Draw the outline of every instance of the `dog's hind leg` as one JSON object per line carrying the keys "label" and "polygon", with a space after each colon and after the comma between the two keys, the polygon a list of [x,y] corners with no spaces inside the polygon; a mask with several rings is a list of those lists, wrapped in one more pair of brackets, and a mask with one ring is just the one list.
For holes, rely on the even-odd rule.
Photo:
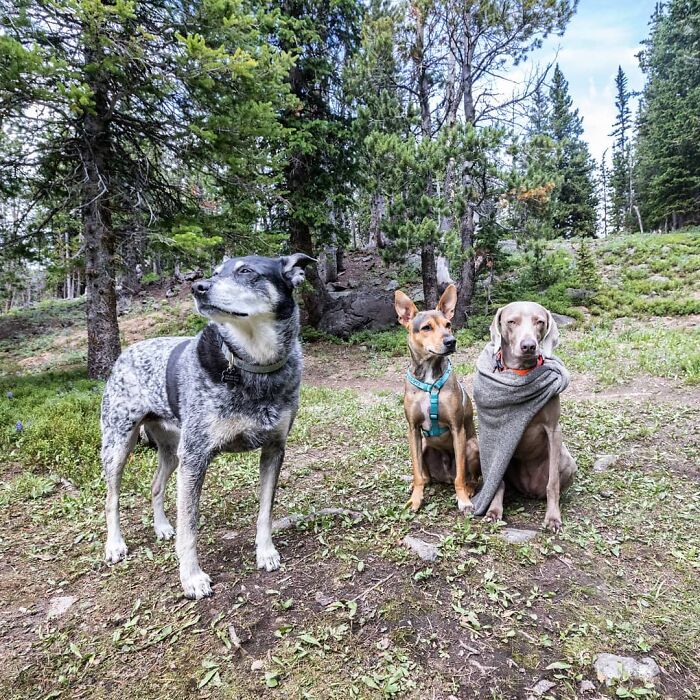
{"label": "dog's hind leg", "polygon": [[278,569],[280,565],[280,556],[272,541],[271,534],[271,517],[277,483],[284,456],[284,446],[279,444],[271,444],[262,448],[260,460],[260,502],[256,536],[256,555],[257,567],[272,571]]}
{"label": "dog's hind leg", "polygon": [[107,493],[106,498],[105,512],[107,527],[107,539],[105,547],[105,561],[115,563],[126,556],[128,550],[123,538],[120,527],[119,500],[119,495],[124,465],[135,445],[138,435],[138,424],[131,421],[126,421],[122,424],[103,425],[101,457]]}
{"label": "dog's hind leg", "polygon": [[162,424],[151,422],[148,426],[148,433],[157,446],[158,456],[158,466],[153,478],[151,490],[153,512],[154,528],[157,539],[168,540],[174,536],[175,532],[164,511],[164,502],[165,492],[168,480],[177,467],[178,462],[177,449],[179,438],[179,431],[173,427],[169,429]]}

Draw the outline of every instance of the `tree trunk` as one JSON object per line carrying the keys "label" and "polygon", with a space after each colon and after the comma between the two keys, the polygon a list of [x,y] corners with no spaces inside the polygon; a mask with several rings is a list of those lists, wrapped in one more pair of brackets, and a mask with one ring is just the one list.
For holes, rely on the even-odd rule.
{"label": "tree trunk", "polygon": [[[110,139],[108,122],[105,117],[107,110],[106,91],[98,74],[91,86],[94,96],[94,112],[87,112],[83,119],[81,154],[85,175],[82,191],[85,251],[86,303],[88,346],[88,377],[93,378],[106,378],[120,353],[119,329],[117,319],[114,260],[115,242],[109,199],[109,176],[107,170],[110,154]],[[96,57],[93,51],[86,51],[87,62],[94,63]]]}
{"label": "tree trunk", "polygon": [[474,241],[475,226],[474,215],[471,207],[467,206],[460,222],[460,229],[461,249],[466,255],[460,270],[456,309],[454,317],[454,324],[457,328],[465,325],[469,311],[470,313],[475,288],[476,274],[475,258],[473,245]]}
{"label": "tree trunk", "polygon": [[436,262],[433,243],[426,243],[421,248],[421,259],[422,277],[425,305],[425,309],[432,309],[436,308],[438,300],[438,292]]}
{"label": "tree trunk", "polygon": [[381,229],[381,223],[384,216],[385,206],[385,197],[380,193],[376,192],[372,194],[370,202],[370,217],[369,232],[367,249],[380,249],[385,247]]}
{"label": "tree trunk", "polygon": [[142,275],[145,250],[145,233],[144,228],[137,224],[130,232],[122,236],[119,245],[121,263],[120,284],[124,291],[132,295],[138,293],[141,288],[141,279]]}
{"label": "tree trunk", "polygon": [[[311,265],[306,268],[306,278],[312,287],[309,291],[307,284],[302,287],[302,299],[307,315],[309,325],[317,327],[330,300],[329,295],[315,265]],[[313,240],[308,225],[297,221],[291,221],[290,241],[293,252],[302,252],[314,258]]]}

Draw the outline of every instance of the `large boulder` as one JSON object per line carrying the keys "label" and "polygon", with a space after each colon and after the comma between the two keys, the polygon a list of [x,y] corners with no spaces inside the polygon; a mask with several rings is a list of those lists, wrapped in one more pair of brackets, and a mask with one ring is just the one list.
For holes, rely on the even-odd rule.
{"label": "large boulder", "polygon": [[331,293],[331,303],[325,311],[318,325],[318,329],[325,332],[342,338],[346,338],[355,332],[363,330],[384,330],[395,326],[397,322],[396,314],[393,304],[393,295],[387,291],[381,291],[377,290],[367,291],[358,290],[349,292]]}

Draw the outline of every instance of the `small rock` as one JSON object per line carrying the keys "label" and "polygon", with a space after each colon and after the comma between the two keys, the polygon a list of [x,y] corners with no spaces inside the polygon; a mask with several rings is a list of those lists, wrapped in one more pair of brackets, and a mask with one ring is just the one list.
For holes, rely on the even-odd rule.
{"label": "small rock", "polygon": [[566,315],[554,313],[552,311],[551,315],[554,320],[558,326],[562,326],[564,327],[569,326],[575,323],[576,319],[572,317]]}
{"label": "small rock", "polygon": [[647,656],[639,661],[631,657],[624,657],[607,653],[603,653],[596,656],[593,664],[599,681],[604,682],[626,678],[634,680],[651,681],[660,673],[661,669],[655,661]]}
{"label": "small rock", "polygon": [[406,535],[403,540],[403,544],[415,553],[422,560],[431,562],[437,560],[439,553],[439,547],[424,541],[418,538]]}
{"label": "small rock", "polygon": [[516,240],[512,239],[503,239],[498,242],[498,246],[500,250],[506,253],[514,253],[518,251],[518,244]]}
{"label": "small rock", "polygon": [[557,684],[553,682],[546,679],[541,679],[532,689],[532,693],[537,696],[541,696],[554,687]]}
{"label": "small rock", "polygon": [[588,679],[581,681],[579,688],[579,692],[583,694],[595,691],[595,684]]}
{"label": "small rock", "polygon": [[258,671],[263,669],[264,667],[264,661],[259,659],[255,659],[251,664],[251,671]]}
{"label": "small rock", "polygon": [[165,297],[167,298],[171,298],[177,295],[177,291],[173,289],[168,289],[165,293]]}
{"label": "small rock", "polygon": [[592,467],[595,472],[601,472],[605,471],[612,466],[618,461],[619,457],[618,455],[600,455]]}
{"label": "small rock", "polygon": [[384,286],[385,291],[393,291],[399,288],[399,283],[395,280],[391,280],[386,284],[385,288]]}
{"label": "small rock", "polygon": [[359,286],[359,282],[355,279],[353,278],[349,278],[346,282],[347,288],[350,289],[355,289]]}
{"label": "small rock", "polygon": [[77,601],[77,597],[73,596],[58,596],[53,598],[49,602],[49,607],[47,617],[50,619],[59,617],[65,614],[72,605]]}
{"label": "small rock", "polygon": [[504,528],[498,531],[497,536],[507,542],[513,544],[526,542],[536,537],[538,533],[533,530],[526,530],[514,528]]}
{"label": "small rock", "polygon": [[328,606],[335,601],[335,599],[321,591],[317,591],[314,597],[315,602],[324,607]]}

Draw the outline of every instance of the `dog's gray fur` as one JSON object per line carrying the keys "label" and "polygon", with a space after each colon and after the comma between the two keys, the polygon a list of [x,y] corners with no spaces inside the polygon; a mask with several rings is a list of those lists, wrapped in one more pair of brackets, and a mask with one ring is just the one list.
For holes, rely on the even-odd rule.
{"label": "dog's gray fur", "polygon": [[[106,511],[107,528],[106,561],[117,562],[128,553],[119,525],[119,492],[123,468],[136,442],[142,424],[158,450],[158,467],[152,482],[152,500],[156,537],[169,540],[175,533],[164,512],[163,501],[168,478],[178,466],[176,544],[181,582],[186,596],[197,599],[211,594],[210,577],[201,570],[195,549],[199,499],[207,467],[218,452],[240,452],[260,448],[260,503],[256,539],[257,566],[271,571],[279,568],[280,558],[271,538],[271,512],[287,436],[297,412],[302,363],[299,339],[299,313],[291,292],[304,280],[304,268],[312,259],[302,253],[275,259],[252,256],[225,260],[210,279],[194,283],[193,288],[197,310],[211,321],[195,338],[160,338],[136,343],[120,355],[105,388],[101,412],[103,470],[107,486]],[[271,365],[286,357],[285,365],[272,373],[256,373],[237,368],[228,382],[221,379],[229,364],[221,345],[241,361],[254,365]],[[172,351],[184,342],[176,362],[168,363]]]}

